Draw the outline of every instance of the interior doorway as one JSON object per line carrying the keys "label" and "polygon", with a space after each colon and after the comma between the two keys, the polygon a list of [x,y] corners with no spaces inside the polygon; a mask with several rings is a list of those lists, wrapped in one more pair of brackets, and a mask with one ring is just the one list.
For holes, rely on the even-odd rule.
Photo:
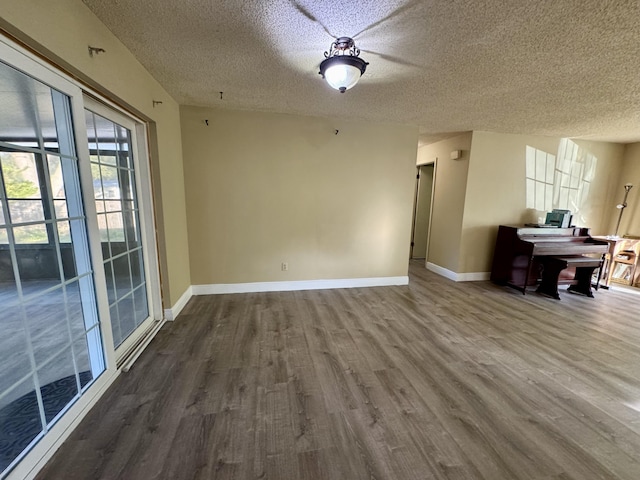
{"label": "interior doorway", "polygon": [[422,165],[417,168],[416,190],[414,202],[414,213],[411,246],[411,259],[427,259],[432,206],[433,191],[435,176],[435,162],[430,164]]}

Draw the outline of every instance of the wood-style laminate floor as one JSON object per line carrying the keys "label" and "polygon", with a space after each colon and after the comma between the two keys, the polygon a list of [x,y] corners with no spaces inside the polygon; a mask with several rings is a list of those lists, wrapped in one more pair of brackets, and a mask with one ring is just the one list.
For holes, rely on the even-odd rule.
{"label": "wood-style laminate floor", "polygon": [[561,302],[484,282],[453,283],[412,263],[410,286],[193,297],[176,321],[165,326],[130,372],[122,375],[40,474],[39,479],[193,480],[198,479],[394,479],[547,479],[640,479],[640,296],[602,290],[592,299],[561,292]]}

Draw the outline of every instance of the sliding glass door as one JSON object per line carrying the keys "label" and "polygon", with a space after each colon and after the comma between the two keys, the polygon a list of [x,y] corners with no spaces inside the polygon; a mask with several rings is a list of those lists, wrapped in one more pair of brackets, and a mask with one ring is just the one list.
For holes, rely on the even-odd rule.
{"label": "sliding glass door", "polygon": [[106,388],[120,365],[162,317],[145,131],[142,122],[85,96],[78,85],[0,40],[0,479],[4,478],[34,446],[46,452],[73,422],[69,415],[79,415],[101,388]]}
{"label": "sliding glass door", "polygon": [[4,63],[0,65],[0,330],[0,473],[10,466],[30,444],[42,437],[65,410],[106,367],[99,323],[93,271],[89,253],[88,236],[79,178],[79,163],[71,120],[70,97]]}

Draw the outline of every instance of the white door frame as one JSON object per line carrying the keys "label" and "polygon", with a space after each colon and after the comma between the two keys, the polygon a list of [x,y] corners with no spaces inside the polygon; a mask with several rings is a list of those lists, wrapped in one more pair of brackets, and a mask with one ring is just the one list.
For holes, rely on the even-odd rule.
{"label": "white door frame", "polygon": [[429,261],[429,254],[430,240],[432,232],[433,217],[435,197],[438,158],[436,156],[434,159],[427,162],[423,163],[417,165],[418,171],[421,167],[433,164],[434,169],[433,172],[433,176],[431,193],[430,208],[430,213],[426,245],[425,260],[425,269]]}

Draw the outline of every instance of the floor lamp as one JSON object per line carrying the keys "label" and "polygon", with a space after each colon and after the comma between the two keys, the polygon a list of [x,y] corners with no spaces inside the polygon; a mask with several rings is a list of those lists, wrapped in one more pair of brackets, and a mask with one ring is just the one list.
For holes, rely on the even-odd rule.
{"label": "floor lamp", "polygon": [[614,235],[616,237],[618,236],[618,232],[624,210],[627,206],[627,199],[629,192],[633,186],[633,185],[629,183],[624,185],[625,193],[624,198],[622,203],[617,205],[616,208],[620,210],[620,211],[615,230]]}

